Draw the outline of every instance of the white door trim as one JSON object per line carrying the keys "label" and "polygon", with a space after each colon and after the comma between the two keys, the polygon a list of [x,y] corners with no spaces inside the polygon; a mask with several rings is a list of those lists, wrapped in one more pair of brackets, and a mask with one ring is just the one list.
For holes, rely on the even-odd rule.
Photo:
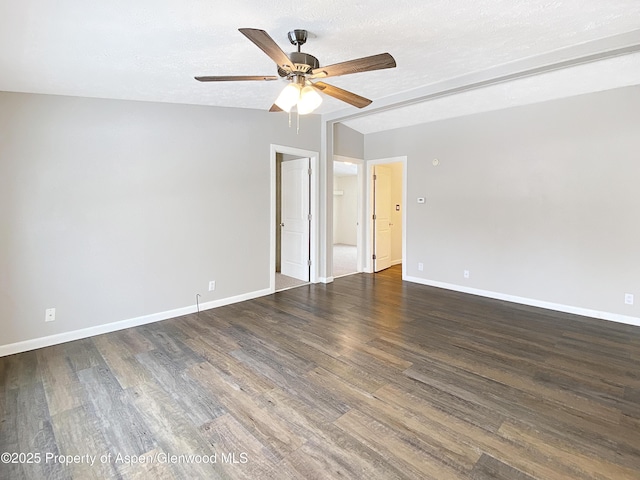
{"label": "white door trim", "polygon": [[366,206],[367,227],[365,230],[366,237],[365,246],[365,262],[364,271],[368,273],[373,273],[373,264],[372,257],[374,248],[372,231],[373,227],[373,208],[372,204],[373,200],[373,191],[372,187],[373,183],[373,166],[378,165],[402,162],[403,166],[402,200],[402,277],[405,278],[406,274],[406,233],[407,191],[407,156],[398,156],[367,161],[366,189],[363,201]]}
{"label": "white door trim", "polygon": [[310,274],[310,283],[319,283],[319,265],[320,261],[319,248],[319,234],[320,216],[319,207],[320,203],[319,198],[319,152],[301,149],[293,147],[271,144],[270,149],[270,242],[270,261],[269,265],[270,271],[270,293],[275,293],[276,245],[276,154],[279,153],[311,158],[310,161],[312,171],[311,176],[310,193],[310,209],[312,217],[310,228],[310,257],[311,261]]}

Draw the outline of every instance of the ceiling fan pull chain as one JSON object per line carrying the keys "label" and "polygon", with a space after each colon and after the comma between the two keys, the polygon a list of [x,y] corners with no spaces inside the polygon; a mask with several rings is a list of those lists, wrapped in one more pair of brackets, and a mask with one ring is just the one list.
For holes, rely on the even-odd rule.
{"label": "ceiling fan pull chain", "polygon": [[296,117],[297,135],[299,135],[300,125],[300,116],[298,111],[296,111]]}
{"label": "ceiling fan pull chain", "polygon": [[290,129],[292,125],[291,118],[291,111],[289,111],[288,114],[288,125]]}

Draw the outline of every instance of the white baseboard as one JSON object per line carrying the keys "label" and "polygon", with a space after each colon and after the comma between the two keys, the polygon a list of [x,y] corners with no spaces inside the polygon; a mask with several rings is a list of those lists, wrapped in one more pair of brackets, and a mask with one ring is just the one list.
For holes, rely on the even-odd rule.
{"label": "white baseboard", "polygon": [[[6,345],[0,345],[0,357],[6,356],[45,347],[85,338],[169,319],[188,314],[197,312],[197,305],[193,305],[171,310],[110,323],[68,332],[28,340]],[[206,310],[248,300],[267,295],[272,293],[269,288],[265,289],[207,302],[200,304],[200,311]]]}
{"label": "white baseboard", "polygon": [[326,284],[330,283],[334,281],[334,277],[332,276],[328,276],[330,277],[319,277],[319,282],[322,283]]}
{"label": "white baseboard", "polygon": [[579,315],[631,325],[640,326],[640,318],[607,312],[560,304],[522,297],[468,287],[409,276],[406,276],[402,279],[407,281],[440,288],[506,301],[536,307],[567,313]]}

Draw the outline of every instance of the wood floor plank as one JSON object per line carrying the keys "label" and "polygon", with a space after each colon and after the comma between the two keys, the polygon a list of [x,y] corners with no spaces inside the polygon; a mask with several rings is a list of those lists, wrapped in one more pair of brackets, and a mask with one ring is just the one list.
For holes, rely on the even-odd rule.
{"label": "wood floor plank", "polygon": [[84,406],[80,406],[73,409],[67,409],[56,414],[53,418],[54,431],[59,450],[61,455],[83,456],[96,457],[92,460],[73,462],[68,467],[71,478],[94,479],[99,480],[105,478],[113,478],[118,476],[114,463],[100,461],[100,456],[110,454],[109,446],[102,433],[98,418],[88,412]]}
{"label": "wood floor plank", "polygon": [[495,458],[487,454],[483,454],[474,467],[470,475],[470,480],[535,480],[534,478],[524,473],[519,471]]}
{"label": "wood floor plank", "polygon": [[262,355],[258,352],[252,351],[248,353],[243,350],[231,352],[234,357],[271,381],[278,387],[290,393],[291,395],[300,397],[313,406],[324,415],[327,421],[331,421],[339,417],[349,409],[348,405],[340,399],[331,395],[324,391],[317,389],[303,377],[298,375],[286,366],[271,362],[269,358]]}
{"label": "wood floor plank", "polygon": [[313,407],[279,389],[275,389],[263,394],[263,407],[278,418],[282,418],[306,440],[303,445],[286,457],[287,463],[296,473],[296,478],[372,478],[397,479],[406,478],[404,474],[389,464],[385,458],[333,424],[325,422]]}
{"label": "wood floor plank", "polygon": [[190,368],[189,375],[198,381],[208,393],[223,405],[226,411],[232,414],[240,424],[263,444],[268,458],[270,456],[278,461],[282,459],[284,455],[298,448],[305,442],[303,436],[291,429],[285,418],[279,418],[272,415],[260,405],[257,401],[244,391],[230,388],[212,364],[204,363]]}
{"label": "wood floor plank", "polygon": [[182,368],[182,362],[177,363],[163,351],[153,350],[139,355],[135,358],[148,370],[158,384],[170,395],[174,402],[181,406],[194,424],[198,426],[209,422],[227,412],[216,399],[211,397],[198,383],[192,380]]}
{"label": "wood floor plank", "polygon": [[124,455],[140,455],[156,447],[154,438],[150,434],[138,411],[131,404],[125,392],[107,367],[94,367],[79,371],[78,375],[86,393],[88,411],[96,418],[99,429],[105,437],[110,451],[115,454],[120,453]]}
{"label": "wood floor plank", "polygon": [[[140,327],[143,335],[152,343],[154,347],[153,351],[161,352],[172,362],[182,368],[199,363],[204,360],[184,344],[183,340],[187,340],[188,336],[182,333],[182,331],[171,323],[160,322],[156,324],[148,324]],[[152,351],[150,350],[138,355],[144,355]]]}
{"label": "wood floor plank", "polygon": [[59,346],[64,350],[64,354],[69,363],[73,371],[77,372],[95,367],[105,367],[106,365],[104,359],[93,343],[93,339],[88,338],[66,343]]}
{"label": "wood floor plank", "polygon": [[[455,366],[479,376],[510,387],[530,395],[546,398],[550,401],[567,406],[588,415],[597,416],[611,422],[617,422],[620,413],[615,408],[602,404],[575,391],[562,390],[550,387],[532,377],[528,372],[519,373],[501,363],[493,363],[481,355],[473,355],[454,347],[450,352],[431,350],[428,357],[436,359],[442,363]],[[421,367],[415,366],[410,369],[421,372]]]}
{"label": "wood floor plank", "polygon": [[609,477],[624,480],[637,480],[638,476],[637,468],[630,468],[589,455],[580,452],[568,445],[560,442],[549,442],[549,437],[543,438],[533,429],[506,421],[499,431],[505,438],[523,445],[532,445],[544,455],[548,462],[562,467],[567,478],[575,478],[594,479]]}
{"label": "wood floor plank", "polygon": [[[216,461],[220,463],[223,470],[232,478],[252,480],[265,477],[279,462],[279,458],[265,456],[263,452],[264,446],[230,414],[226,414],[201,427],[201,431],[212,447],[216,454]],[[256,459],[261,457],[262,461],[257,463]]]}
{"label": "wood floor plank", "polygon": [[82,387],[76,373],[68,360],[64,345],[59,345],[41,349],[36,352],[42,381],[47,397],[49,411],[52,416],[67,410],[74,409],[83,403]]}
{"label": "wood floor plank", "polygon": [[[14,452],[25,453],[41,453],[43,457],[47,452],[57,456],[59,451],[47,405],[46,395],[42,383],[38,382],[24,383],[18,388],[17,403],[17,420],[16,424],[17,440],[17,448]],[[32,463],[26,462],[21,464],[22,470],[26,478],[69,478],[61,463],[41,461]]]}
{"label": "wood floor plank", "polygon": [[226,321],[220,321],[220,316],[207,312],[202,312],[195,317],[189,316],[181,317],[175,325],[188,337],[184,342],[188,344],[190,340],[196,339],[205,342],[218,352],[229,352],[239,348],[237,342],[226,332],[230,327],[230,323]]}
{"label": "wood floor plank", "polygon": [[137,384],[149,382],[152,378],[148,371],[141,366],[134,356],[137,349],[132,349],[127,343],[122,341],[122,335],[101,335],[93,338],[95,346],[101,354],[109,368],[124,389],[128,388]]}
{"label": "wood floor plank", "polygon": [[[20,447],[18,441],[18,424],[19,416],[26,414],[18,410],[18,388],[5,389],[4,386],[8,386],[8,382],[2,384],[3,388],[0,392],[3,400],[3,415],[0,419],[0,453],[8,453],[12,454],[20,452]],[[18,479],[25,478],[21,463],[8,463],[0,464],[0,470],[5,478],[12,479]],[[3,362],[4,358],[0,358],[0,363],[6,364],[9,362]]]}
{"label": "wood floor plank", "polygon": [[19,387],[26,384],[40,381],[38,369],[37,353],[33,351],[20,354],[4,357],[0,360],[3,365],[3,389],[11,389]]}
{"label": "wood floor plank", "polygon": [[382,455],[387,457],[392,465],[402,471],[407,472],[408,476],[414,476],[420,478],[437,480],[442,479],[465,479],[465,473],[454,469],[427,453],[422,442],[408,433],[392,429],[373,418],[356,410],[351,410],[335,422],[336,425],[351,433],[355,438]]}
{"label": "wood floor plank", "polygon": [[[147,383],[128,389],[127,394],[136,407],[155,440],[155,447],[143,453],[150,455],[157,454],[182,456],[197,455],[210,457],[216,453],[209,443],[200,433],[199,429],[192,424],[186,412],[176,404],[171,396],[159,386],[153,383]],[[162,462],[170,467],[171,474],[180,479],[205,478],[214,480],[228,478],[219,464],[209,462],[187,461]]]}
{"label": "wood floor plank", "polygon": [[214,365],[219,371],[218,373],[231,388],[241,390],[253,396],[257,396],[265,392],[274,388],[276,385],[264,377],[257,374],[247,366],[239,361],[229,354],[221,352],[211,347],[209,343],[205,342],[199,339],[190,339],[185,342],[192,350],[205,359],[208,364]]}

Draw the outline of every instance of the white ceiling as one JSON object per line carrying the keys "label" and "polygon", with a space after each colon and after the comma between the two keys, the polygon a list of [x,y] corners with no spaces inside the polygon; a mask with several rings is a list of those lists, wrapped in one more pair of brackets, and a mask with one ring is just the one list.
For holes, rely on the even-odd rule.
{"label": "white ceiling", "polygon": [[[407,0],[334,1],[282,0],[242,0],[233,2],[216,0],[112,0],[108,2],[93,0],[0,0],[0,90],[262,109],[268,109],[285,82],[198,83],[193,75],[275,75],[273,62],[236,30],[241,27],[265,29],[285,51],[294,50],[285,37],[288,31],[295,28],[309,29],[310,37],[303,50],[313,54],[325,65],[388,51],[396,58],[398,68],[331,78],[327,82],[375,100],[370,108],[391,95],[489,69],[497,65],[640,29],[640,0],[481,0],[464,2]],[[488,96],[476,91],[438,100],[408,111],[388,112],[345,122],[359,131],[370,132],[422,121],[496,108],[496,99],[507,98],[506,106],[622,86],[610,81],[619,67],[625,70],[623,84],[640,84],[640,71],[637,54],[627,58],[609,59],[609,66],[582,66],[582,73],[554,72],[484,89]],[[327,96],[318,113],[329,114],[344,110],[344,104]],[[576,86],[575,78],[590,78]]]}

